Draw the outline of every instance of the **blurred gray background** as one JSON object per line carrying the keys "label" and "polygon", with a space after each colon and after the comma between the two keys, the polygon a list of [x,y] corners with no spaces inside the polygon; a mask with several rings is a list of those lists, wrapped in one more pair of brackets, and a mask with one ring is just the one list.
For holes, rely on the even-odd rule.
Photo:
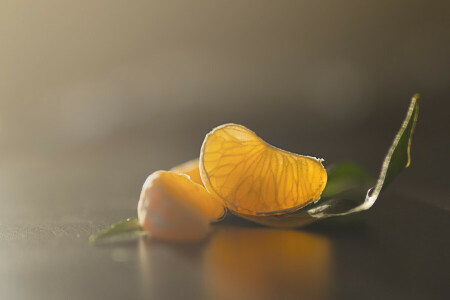
{"label": "blurred gray background", "polygon": [[2,0],[0,5],[0,199],[2,220],[59,215],[79,216],[97,210],[103,213],[126,207],[133,213],[141,185],[147,175],[156,169],[166,169],[198,155],[203,136],[215,126],[228,122],[240,123],[255,131],[268,142],[291,151],[325,158],[325,164],[348,159],[356,160],[373,172],[378,172],[383,157],[403,118],[411,96],[417,92],[422,95],[420,115],[412,151],[412,167],[399,180],[398,185],[413,196],[421,194],[445,207],[443,190],[449,181],[447,176],[449,145],[448,124],[450,71],[449,6],[448,1],[191,1],[22,1]]}

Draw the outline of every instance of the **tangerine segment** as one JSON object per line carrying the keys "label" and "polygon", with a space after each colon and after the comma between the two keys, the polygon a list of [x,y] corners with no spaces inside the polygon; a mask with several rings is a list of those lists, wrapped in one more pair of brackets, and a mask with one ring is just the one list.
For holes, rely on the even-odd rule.
{"label": "tangerine segment", "polygon": [[186,202],[198,209],[213,222],[221,219],[225,213],[225,208],[221,201],[211,196],[203,186],[192,181],[185,175],[167,171],[158,171],[159,175],[167,193],[176,198]]}
{"label": "tangerine segment", "polygon": [[277,214],[298,209],[314,201],[319,199],[327,181],[327,174],[320,159],[295,154],[273,147],[261,139],[253,132],[242,125],[232,124],[225,124],[214,129],[206,136],[202,146],[200,158],[200,174],[207,190],[222,199],[232,211],[249,215],[264,215]]}
{"label": "tangerine segment", "polygon": [[200,175],[199,166],[199,159],[197,158],[176,166],[171,169],[170,171],[176,172],[188,175],[192,181],[201,185],[204,186]]}
{"label": "tangerine segment", "polygon": [[[186,175],[168,171],[156,171],[149,176],[143,186],[140,198],[138,210],[144,210],[149,211],[152,216],[155,212],[152,209],[152,207],[164,208],[169,214],[171,211],[176,212],[181,207],[189,206],[199,212],[210,221],[217,221],[223,217],[225,213],[225,207],[221,202],[210,195],[203,186],[193,182]],[[166,219],[172,219],[168,215]],[[175,217],[173,220],[176,221]]]}
{"label": "tangerine segment", "polygon": [[148,177],[143,186],[138,205],[138,215],[139,223],[152,237],[168,241],[197,241],[205,238],[208,234],[210,230],[208,214],[203,205],[199,205],[195,191],[188,187],[188,192],[181,198],[173,193],[173,189],[174,185],[179,185],[184,191],[185,187],[184,179],[192,185],[197,185],[181,174],[173,173],[175,176],[165,171],[157,171]]}

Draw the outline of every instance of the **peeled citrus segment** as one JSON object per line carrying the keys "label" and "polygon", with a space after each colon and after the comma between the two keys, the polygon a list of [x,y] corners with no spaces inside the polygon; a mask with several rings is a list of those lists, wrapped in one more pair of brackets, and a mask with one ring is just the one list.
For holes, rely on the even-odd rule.
{"label": "peeled citrus segment", "polygon": [[176,172],[188,175],[192,181],[199,184],[203,186],[203,183],[200,175],[199,166],[199,159],[197,158],[176,166],[171,169],[170,171]]}
{"label": "peeled citrus segment", "polygon": [[224,214],[224,206],[207,192],[204,187],[191,181],[186,175],[165,171],[156,171],[148,177],[143,186],[138,205],[138,214],[139,224],[154,237],[166,240],[179,241],[199,240],[205,237],[209,231],[209,222],[219,220]]}
{"label": "peeled citrus segment", "polygon": [[299,155],[278,149],[268,144],[258,137],[255,133],[243,126],[235,124],[225,124],[214,129],[206,136],[202,146],[200,158],[200,172],[203,183],[208,191],[224,201],[230,210],[239,213],[250,215],[263,215],[278,214],[296,210],[314,201],[319,199],[327,181],[327,174],[321,162],[323,160],[312,157]]}

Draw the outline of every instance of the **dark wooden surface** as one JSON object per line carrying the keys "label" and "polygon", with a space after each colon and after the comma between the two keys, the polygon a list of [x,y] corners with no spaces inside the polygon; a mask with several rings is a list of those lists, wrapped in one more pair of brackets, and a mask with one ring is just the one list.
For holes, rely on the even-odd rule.
{"label": "dark wooden surface", "polygon": [[[3,210],[0,231],[0,299],[449,299],[449,239],[450,213],[448,208],[427,200],[420,192],[409,194],[403,189],[394,185],[367,214],[348,223],[326,222],[296,230],[280,230],[261,227],[234,217],[229,218],[215,226],[210,238],[199,244],[169,244],[147,238],[121,240],[98,246],[89,245],[88,238],[90,234],[118,220],[135,215],[136,199],[121,198],[113,187],[103,186],[101,179],[111,175],[113,167],[102,168],[94,162],[78,168],[75,158],[69,163],[63,163],[55,157],[44,162],[27,160],[27,166],[33,166],[43,172],[21,172],[21,182],[12,168],[6,177],[11,197],[7,199],[9,211]],[[16,199],[28,199],[22,203]]]}

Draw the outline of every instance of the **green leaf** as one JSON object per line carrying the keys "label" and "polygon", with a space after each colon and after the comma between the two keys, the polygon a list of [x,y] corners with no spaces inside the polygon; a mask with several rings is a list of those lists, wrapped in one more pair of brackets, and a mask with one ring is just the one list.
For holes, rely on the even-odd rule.
{"label": "green leaf", "polygon": [[409,166],[411,161],[410,155],[410,151],[412,136],[417,121],[419,108],[418,101],[419,95],[415,94],[412,98],[406,117],[401,127],[387,153],[384,159],[380,173],[374,187],[367,190],[368,184],[372,180],[368,174],[357,166],[353,164],[339,164],[333,169],[329,170],[329,176],[327,186],[324,191],[322,199],[295,212],[268,216],[252,216],[239,214],[239,216],[264,225],[278,227],[298,227],[307,225],[325,218],[340,216],[344,216],[364,211],[370,209],[376,201],[381,193],[401,171]]}
{"label": "green leaf", "polygon": [[112,225],[108,228],[101,231],[93,235],[91,235],[89,239],[91,243],[96,243],[102,240],[108,239],[114,237],[125,234],[125,233],[132,234],[142,235],[148,233],[142,229],[140,225],[137,218],[129,218],[119,222]]}
{"label": "green leaf", "polygon": [[332,197],[339,197],[340,195],[344,195],[350,191],[357,189],[365,188],[367,189],[375,184],[375,178],[366,170],[357,164],[352,162],[344,162],[333,165],[327,169],[328,181],[326,186],[322,194],[321,200],[328,199]]}

